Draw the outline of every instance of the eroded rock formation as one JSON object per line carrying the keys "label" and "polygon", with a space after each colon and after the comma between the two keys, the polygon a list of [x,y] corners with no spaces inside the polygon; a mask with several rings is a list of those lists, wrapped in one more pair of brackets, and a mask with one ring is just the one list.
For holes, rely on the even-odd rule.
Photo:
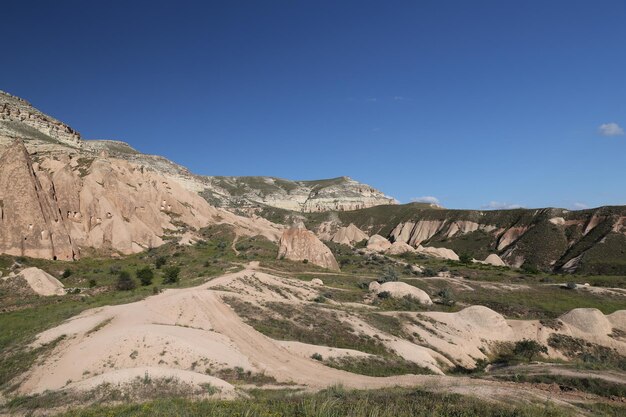
{"label": "eroded rock formation", "polygon": [[320,241],[314,233],[308,230],[301,224],[297,224],[283,232],[279,242],[279,248],[278,259],[283,258],[296,261],[302,261],[306,260],[311,263],[331,270],[338,271],[339,266],[330,249]]}

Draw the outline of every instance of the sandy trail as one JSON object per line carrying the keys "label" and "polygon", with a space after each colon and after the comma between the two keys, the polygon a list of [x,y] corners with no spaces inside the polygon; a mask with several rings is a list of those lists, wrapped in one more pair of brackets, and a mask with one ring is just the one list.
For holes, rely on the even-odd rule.
{"label": "sandy trail", "polygon": [[158,368],[160,376],[177,378],[184,382],[210,382],[231,391],[228,383],[207,375],[208,368],[214,369],[239,367],[272,376],[280,383],[293,383],[306,386],[313,390],[339,384],[348,388],[369,389],[398,386],[410,387],[417,386],[431,390],[469,394],[488,399],[510,399],[534,401],[544,401],[550,397],[539,390],[532,391],[515,387],[514,383],[435,375],[405,375],[380,378],[354,374],[325,366],[319,362],[290,351],[280,343],[258,332],[242,320],[221,298],[219,289],[224,285],[259,272],[256,264],[252,264],[242,271],[224,275],[195,288],[173,289],[137,302],[89,310],[38,336],[38,343],[44,343],[63,335],[67,336],[44,361],[34,366],[26,375],[19,389],[20,394],[33,394],[48,390],[92,388],[97,383],[109,382],[120,384],[137,377],[138,370]]}

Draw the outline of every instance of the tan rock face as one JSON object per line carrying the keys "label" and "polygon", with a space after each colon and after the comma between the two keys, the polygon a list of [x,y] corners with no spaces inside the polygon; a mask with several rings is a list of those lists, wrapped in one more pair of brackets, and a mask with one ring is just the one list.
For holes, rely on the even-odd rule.
{"label": "tan rock face", "polygon": [[41,157],[39,163],[34,164],[22,143],[17,141],[6,149],[0,159],[0,252],[19,256],[71,260],[79,256],[78,248],[85,247],[110,250],[125,254],[135,253],[164,243],[163,236],[182,234],[188,229],[195,230],[208,225],[226,223],[234,226],[236,233],[244,235],[262,235],[276,242],[281,231],[267,220],[246,218],[213,207],[197,194],[185,188],[175,180],[121,159],[102,157],[93,158]]}
{"label": "tan rock face", "polygon": [[378,252],[382,252],[388,250],[392,246],[391,242],[382,236],[378,235],[373,235],[368,239],[367,249]]}
{"label": "tan rock face", "polygon": [[314,233],[306,229],[301,225],[290,228],[282,233],[279,243],[279,251],[278,258],[285,258],[290,260],[299,261],[307,260],[313,264],[335,271],[339,270],[338,264],[329,248],[316,237]]}
{"label": "tan rock face", "polygon": [[18,256],[25,256],[54,259],[73,260],[77,254],[77,249],[73,243],[66,223],[63,219],[58,205],[49,188],[50,181],[44,173],[36,172],[29,155],[21,142],[17,141],[7,148],[0,158],[0,252]]}

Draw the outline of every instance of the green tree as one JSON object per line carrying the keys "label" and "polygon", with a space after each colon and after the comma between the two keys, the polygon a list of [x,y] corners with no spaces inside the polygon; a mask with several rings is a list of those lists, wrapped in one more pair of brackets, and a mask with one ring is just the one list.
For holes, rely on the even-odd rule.
{"label": "green tree", "polygon": [[165,268],[164,271],[164,276],[163,283],[166,284],[171,284],[176,283],[180,280],[179,279],[180,268],[176,266],[170,266],[172,267]]}
{"label": "green tree", "polygon": [[117,279],[116,287],[118,290],[125,291],[132,290],[136,288],[136,284],[129,273],[126,271],[121,271],[118,276],[118,281]]}
{"label": "green tree", "polygon": [[153,280],[154,274],[151,268],[147,266],[143,268],[138,270],[137,269],[136,276],[137,278],[140,282],[142,286],[147,286],[151,285]]}

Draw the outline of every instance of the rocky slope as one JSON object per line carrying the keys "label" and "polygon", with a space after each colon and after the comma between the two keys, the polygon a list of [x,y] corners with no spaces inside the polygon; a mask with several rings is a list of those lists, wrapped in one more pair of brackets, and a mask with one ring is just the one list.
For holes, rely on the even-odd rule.
{"label": "rocky slope", "polygon": [[448,210],[416,204],[382,206],[348,212],[341,212],[309,215],[306,222],[308,227],[322,235],[329,229],[353,224],[370,235],[380,234],[392,242],[403,242],[415,247],[444,247],[454,250],[458,255],[465,254],[484,260],[490,254],[498,254],[508,265],[532,269],[605,274],[626,274],[626,207],[607,207],[578,211],[551,208],[486,211],[474,210]]}

